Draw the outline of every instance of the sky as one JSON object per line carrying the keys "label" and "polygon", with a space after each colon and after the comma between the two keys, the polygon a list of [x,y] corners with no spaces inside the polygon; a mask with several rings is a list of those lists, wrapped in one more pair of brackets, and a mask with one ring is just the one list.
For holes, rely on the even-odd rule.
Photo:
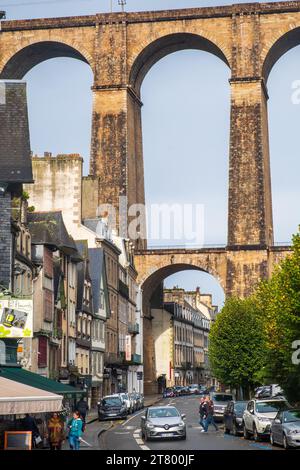
{"label": "sky", "polygon": [[[227,231],[228,149],[229,143],[229,68],[215,56],[201,51],[188,50],[173,53],[156,63],[148,73],[142,85],[144,158],[145,164],[146,201],[148,205],[152,203],[185,203],[202,204],[204,208],[204,244],[226,244]],[[31,145],[33,152],[41,154],[45,151],[56,153],[80,153],[84,158],[84,168],[87,175],[89,162],[92,101],[91,85],[94,79],[88,65],[69,58],[51,59],[35,67],[27,74]],[[288,242],[300,223],[299,144],[300,104],[292,104],[293,81],[300,80],[300,47],[296,47],[283,56],[275,65],[268,80],[269,102],[269,121],[275,242]],[[15,19],[82,15],[110,11],[110,0],[4,0],[0,2],[0,9],[6,10],[8,19]],[[248,2],[184,0],[127,0],[126,11],[136,11],[208,6]],[[191,289],[199,285],[202,291],[213,291],[215,303],[220,304],[224,297],[222,290],[212,276],[194,271],[188,271],[171,277],[165,283],[169,286],[178,285]],[[118,1],[114,0],[113,11],[119,11]],[[155,241],[158,245],[170,244],[162,241]]]}

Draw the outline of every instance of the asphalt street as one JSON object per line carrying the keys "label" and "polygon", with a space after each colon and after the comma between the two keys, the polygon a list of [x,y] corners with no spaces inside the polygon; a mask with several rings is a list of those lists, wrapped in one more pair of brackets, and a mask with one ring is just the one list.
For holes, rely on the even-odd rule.
{"label": "asphalt street", "polygon": [[199,397],[189,396],[191,397],[181,397],[170,399],[162,399],[158,405],[171,404],[177,407],[179,412],[186,415],[187,433],[187,441],[177,440],[149,441],[145,443],[141,436],[140,424],[141,420],[141,416],[146,411],[141,411],[131,416],[125,421],[114,421],[111,429],[101,435],[100,440],[100,448],[106,450],[149,450],[153,451],[168,450],[267,450],[269,451],[282,449],[278,447],[272,447],[267,440],[257,443],[252,440],[246,440],[242,437],[238,437],[224,434],[222,423],[218,423],[219,428],[216,432],[212,426],[207,433],[201,433],[198,410],[199,406]]}

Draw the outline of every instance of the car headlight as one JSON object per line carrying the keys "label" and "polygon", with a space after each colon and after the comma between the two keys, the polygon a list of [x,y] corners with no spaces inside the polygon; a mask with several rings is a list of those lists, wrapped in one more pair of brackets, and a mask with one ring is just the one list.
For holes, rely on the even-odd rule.
{"label": "car headlight", "polygon": [[179,428],[184,428],[185,427],[185,423],[184,422],[180,422],[178,425]]}
{"label": "car headlight", "polygon": [[264,422],[264,423],[268,424],[272,421],[270,419],[262,417],[258,417],[258,421],[260,422]]}
{"label": "car headlight", "polygon": [[300,432],[300,430],[292,430],[288,432],[289,435],[294,434],[299,434]]}
{"label": "car headlight", "polygon": [[154,427],[155,426],[151,423],[147,423],[146,426],[148,429],[153,429]]}

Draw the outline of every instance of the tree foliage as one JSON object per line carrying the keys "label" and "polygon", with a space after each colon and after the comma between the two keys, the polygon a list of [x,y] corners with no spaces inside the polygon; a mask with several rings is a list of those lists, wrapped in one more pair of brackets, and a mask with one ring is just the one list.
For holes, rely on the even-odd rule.
{"label": "tree foliage", "polygon": [[264,319],[264,326],[267,338],[265,376],[275,383],[279,383],[284,390],[289,400],[293,402],[300,402],[300,364],[298,364],[300,357],[298,353],[298,361],[296,352],[293,346],[294,342],[300,340],[300,232],[293,237],[293,248],[292,253],[277,266],[270,280],[263,282],[259,287],[255,295],[256,299],[257,305]]}
{"label": "tree foliage", "polygon": [[224,308],[217,317],[216,321],[211,328],[209,354],[211,367],[215,376],[220,382],[233,388],[242,387],[247,394],[249,390],[259,383],[258,373],[264,365],[265,343],[265,334],[262,319],[259,314],[256,303],[252,298],[245,299],[231,298],[226,301]]}

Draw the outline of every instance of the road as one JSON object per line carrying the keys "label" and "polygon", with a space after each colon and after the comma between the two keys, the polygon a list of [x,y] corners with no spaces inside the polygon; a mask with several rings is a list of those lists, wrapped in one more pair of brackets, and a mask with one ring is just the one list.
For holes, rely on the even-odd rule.
{"label": "road", "polygon": [[141,415],[145,412],[141,411],[129,417],[127,421],[118,421],[114,422],[112,428],[101,436],[100,441],[100,448],[107,450],[149,450],[153,451],[170,450],[281,450],[277,447],[273,447],[266,441],[257,443],[251,440],[246,440],[242,437],[236,437],[224,434],[221,422],[217,431],[210,427],[208,433],[201,433],[201,428],[199,424],[199,417],[198,413],[199,403],[199,398],[191,396],[189,397],[180,397],[172,399],[164,399],[158,404],[171,404],[176,406],[181,413],[186,415],[187,433],[187,441],[177,440],[151,441],[144,442],[141,437],[140,426]]}

